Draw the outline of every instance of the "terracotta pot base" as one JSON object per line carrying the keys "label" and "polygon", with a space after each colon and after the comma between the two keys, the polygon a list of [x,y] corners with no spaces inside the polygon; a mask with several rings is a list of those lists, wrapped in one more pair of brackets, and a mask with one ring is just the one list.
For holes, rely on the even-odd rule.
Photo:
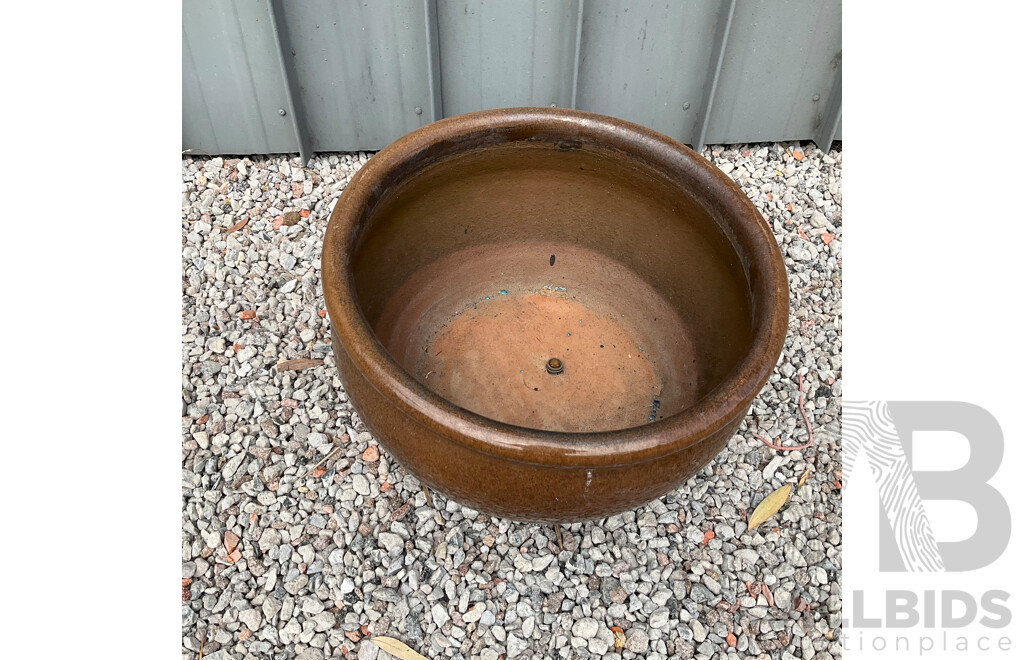
{"label": "terracotta pot base", "polygon": [[[621,264],[591,251],[563,244],[539,243],[499,244],[461,250],[426,267],[407,282],[389,302],[375,330],[394,358],[423,385],[460,407],[501,422],[534,429],[570,432],[594,432],[639,426],[682,410],[700,398],[701,366],[690,331],[674,309],[641,278]],[[547,365],[553,357],[562,363],[553,374]]]}

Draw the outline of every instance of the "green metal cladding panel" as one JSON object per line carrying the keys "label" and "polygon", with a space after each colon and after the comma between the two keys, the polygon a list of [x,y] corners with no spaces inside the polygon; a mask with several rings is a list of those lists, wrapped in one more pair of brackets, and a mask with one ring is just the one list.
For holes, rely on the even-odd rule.
{"label": "green metal cladding panel", "polygon": [[290,117],[279,115],[279,110],[287,107],[284,76],[277,57],[274,32],[267,0],[248,0],[205,2],[187,0],[183,3],[182,86],[183,108],[183,148],[194,148],[213,153],[269,153],[298,151],[298,146]]}
{"label": "green metal cladding panel", "polygon": [[810,139],[825,147],[841,135],[841,0],[501,0],[394,0],[388,3],[365,0],[183,0],[183,147],[223,154],[296,152],[374,150],[435,119],[486,108],[555,105],[612,115],[641,123],[690,145]]}

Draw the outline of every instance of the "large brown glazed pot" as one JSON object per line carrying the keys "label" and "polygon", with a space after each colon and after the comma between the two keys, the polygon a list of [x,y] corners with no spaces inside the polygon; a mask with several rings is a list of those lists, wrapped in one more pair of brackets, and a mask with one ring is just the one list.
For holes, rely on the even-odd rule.
{"label": "large brown glazed pot", "polygon": [[769,228],[739,187],[687,147],[646,128],[608,117],[567,110],[524,108],[487,111],[444,119],[402,137],[371,159],[353,178],[334,209],[324,242],[322,276],[336,360],[346,390],[368,427],[401,464],[429,486],[480,511],[519,520],[568,521],[600,517],[638,506],[679,486],[723,449],[776,364],[788,325],[788,286],[783,261]]}

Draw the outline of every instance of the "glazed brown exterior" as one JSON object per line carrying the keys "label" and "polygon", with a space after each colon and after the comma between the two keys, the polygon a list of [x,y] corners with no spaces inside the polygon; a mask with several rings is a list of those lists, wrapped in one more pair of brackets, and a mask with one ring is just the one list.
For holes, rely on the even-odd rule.
{"label": "glazed brown exterior", "polygon": [[[690,149],[644,127],[608,117],[561,109],[525,108],[485,111],[442,120],[407,135],[377,154],[354,176],[334,209],[324,241],[322,279],[331,324],[334,354],[345,389],[371,431],[405,468],[433,489],[485,513],[520,520],[561,522],[601,517],[634,508],[679,486],[723,449],[771,373],[781,351],[788,323],[788,287],[783,261],[769,227],[736,184]],[[379,205],[407,179],[452,155],[497,145],[543,145],[562,152],[597,150],[634,168],[644,168],[678,188],[680,197],[695,200],[715,223],[734,250],[749,289],[750,339],[734,366],[691,406],[657,421],[620,430],[581,433],[545,431],[499,422],[458,406],[435,393],[400,365],[378,338],[360,303],[353,265],[363,232]]]}

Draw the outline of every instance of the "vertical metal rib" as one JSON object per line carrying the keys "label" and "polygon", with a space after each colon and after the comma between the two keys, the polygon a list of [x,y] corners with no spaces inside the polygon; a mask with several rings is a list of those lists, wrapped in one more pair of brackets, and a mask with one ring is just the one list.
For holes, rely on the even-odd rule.
{"label": "vertical metal rib", "polygon": [[705,144],[716,92],[722,68],[729,35],[736,7],[736,0],[723,0],[719,12],[709,70],[704,87],[704,93],[698,113],[695,126],[695,138],[693,142],[694,149],[699,153]]}
{"label": "vertical metal rib", "polygon": [[305,123],[305,117],[294,67],[294,58],[291,54],[292,50],[287,32],[283,29],[285,24],[284,9],[281,0],[269,0],[270,10],[270,22],[277,48],[278,57],[285,83],[285,90],[288,115],[291,119],[299,149],[300,157],[305,166],[313,156],[313,151],[311,139]]}
{"label": "vertical metal rib", "polygon": [[578,89],[581,59],[582,32],[585,0],[578,0],[578,6],[575,42],[574,65],[572,79],[572,90],[570,107],[577,110]]}
{"label": "vertical metal rib", "polygon": [[829,94],[828,101],[813,139],[818,148],[826,152],[831,148],[841,117],[842,94],[841,73],[841,63],[837,69],[831,90]]}
{"label": "vertical metal rib", "polygon": [[426,44],[428,59],[428,82],[430,93],[430,121],[436,121],[444,117],[442,88],[441,83],[440,44],[437,4],[437,0],[424,0],[424,7],[426,31]]}

